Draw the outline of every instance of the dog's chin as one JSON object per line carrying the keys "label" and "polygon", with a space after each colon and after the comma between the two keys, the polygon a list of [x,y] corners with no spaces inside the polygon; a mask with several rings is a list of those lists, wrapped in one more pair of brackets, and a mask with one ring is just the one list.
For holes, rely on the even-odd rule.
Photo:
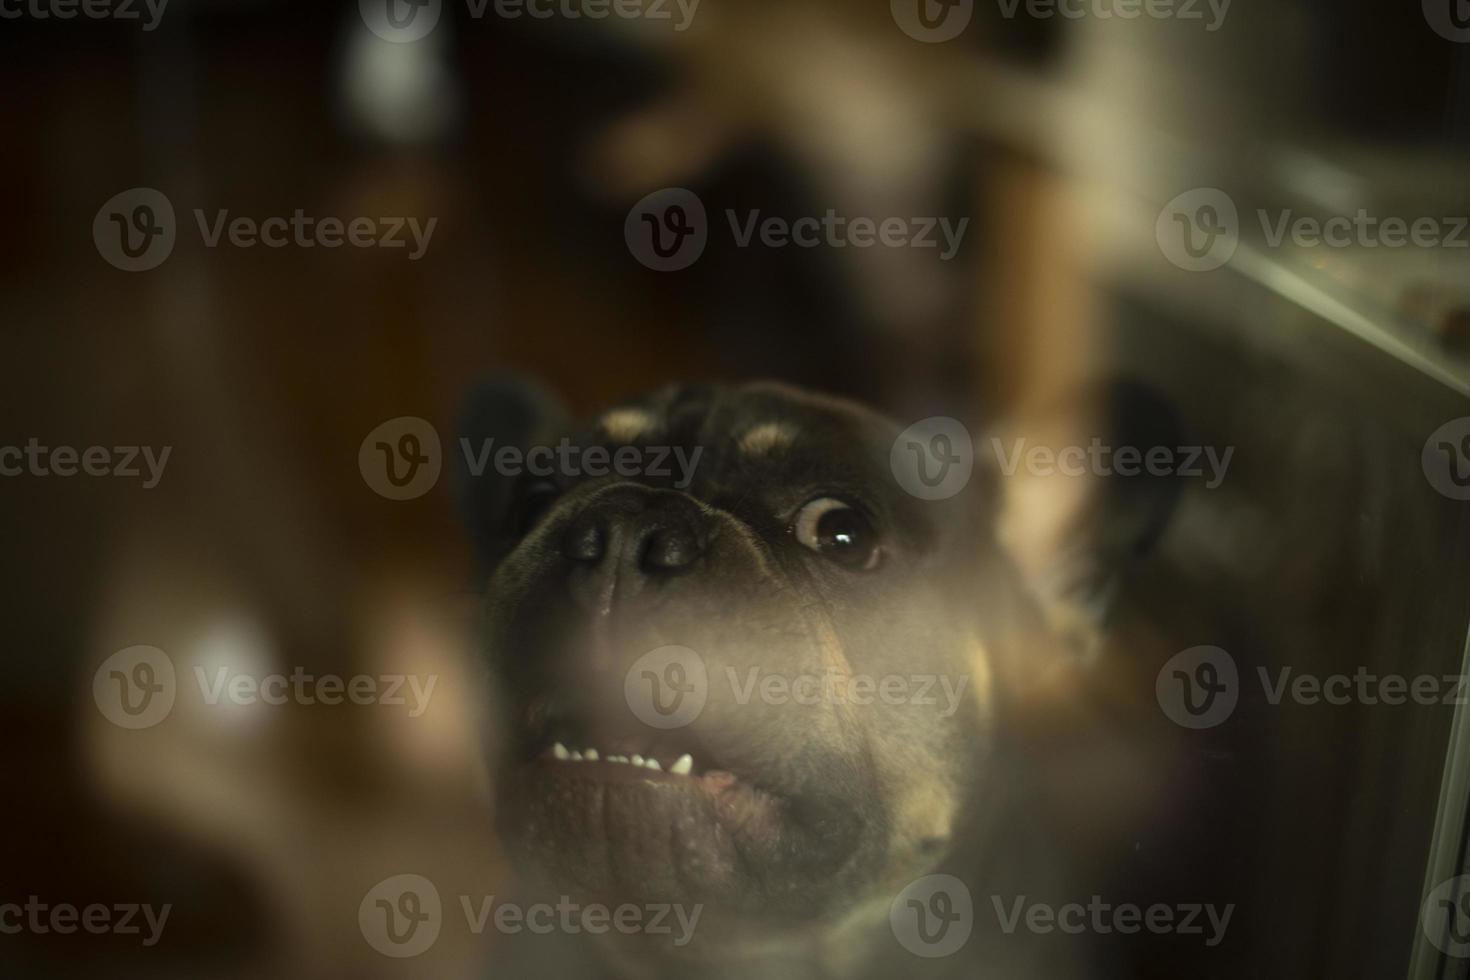
{"label": "dog's chin", "polygon": [[865,838],[859,805],[843,807],[780,794],[725,769],[679,772],[678,757],[659,758],[659,770],[600,757],[596,761],[561,759],[549,751],[515,768],[502,795],[502,824],[512,848],[538,879],[578,900],[607,903],[702,905],[708,925],[738,931],[743,927],[798,929],[843,899],[838,869],[851,868]]}

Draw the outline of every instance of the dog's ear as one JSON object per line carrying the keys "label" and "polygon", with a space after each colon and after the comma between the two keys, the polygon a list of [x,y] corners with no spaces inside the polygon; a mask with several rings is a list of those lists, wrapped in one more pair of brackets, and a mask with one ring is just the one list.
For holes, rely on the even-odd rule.
{"label": "dog's ear", "polygon": [[501,376],[481,383],[469,394],[459,415],[456,460],[456,487],[459,504],[483,568],[489,570],[501,559],[514,538],[515,506],[523,475],[503,474],[497,470],[496,453],[507,447],[516,450],[521,461],[531,446],[545,443],[566,430],[570,418],[562,402],[544,387],[527,379]]}
{"label": "dog's ear", "polygon": [[[1131,571],[1147,558],[1166,529],[1185,480],[1180,474],[1141,463],[1151,449],[1167,450],[1174,467],[1180,466],[1179,448],[1192,443],[1171,404],[1155,389],[1136,381],[1119,381],[1090,387],[1071,398],[1038,411],[1021,413],[1014,424],[986,441],[994,447],[1002,499],[996,534],[1019,568],[1046,621],[1085,658],[1097,650],[1122,587]],[[1139,461],[1122,468],[1111,457],[1126,446],[1137,452]],[[1065,466],[1060,454],[1064,447],[1074,447]],[[1040,449],[1041,466],[1030,453]]]}

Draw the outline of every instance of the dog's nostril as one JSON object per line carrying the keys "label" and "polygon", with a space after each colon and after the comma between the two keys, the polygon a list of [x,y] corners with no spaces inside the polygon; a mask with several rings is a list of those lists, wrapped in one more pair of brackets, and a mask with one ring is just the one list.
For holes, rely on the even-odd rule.
{"label": "dog's nostril", "polygon": [[563,552],[566,558],[574,561],[591,563],[600,561],[604,555],[606,534],[600,524],[595,521],[585,520],[574,523],[568,530],[563,540]]}
{"label": "dog's nostril", "polygon": [[649,571],[675,571],[688,567],[699,557],[701,550],[695,535],[688,530],[676,528],[664,528],[656,531],[649,536],[643,556],[643,565]]}

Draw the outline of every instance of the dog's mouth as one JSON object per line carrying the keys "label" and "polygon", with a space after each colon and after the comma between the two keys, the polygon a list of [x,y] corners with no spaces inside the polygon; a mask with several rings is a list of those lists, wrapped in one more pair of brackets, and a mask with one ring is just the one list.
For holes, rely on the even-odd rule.
{"label": "dog's mouth", "polygon": [[[529,778],[571,784],[581,780],[602,791],[579,795],[569,786],[571,792],[591,804],[608,807],[608,793],[628,793],[632,803],[636,794],[683,794],[697,814],[704,805],[707,819],[726,834],[741,835],[769,843],[778,832],[785,803],[779,796],[756,785],[755,781],[715,765],[703,765],[695,754],[700,748],[683,740],[650,735],[604,737],[602,750],[584,740],[567,745],[557,739],[537,753],[528,771]],[[699,832],[685,820],[685,846],[694,846]],[[661,809],[654,795],[645,805],[650,811]]]}
{"label": "dog's mouth", "polygon": [[[728,588],[717,597],[697,590],[652,610],[626,611],[596,628],[554,600],[521,603],[494,641],[496,649],[537,652],[499,659],[501,690],[512,707],[496,793],[499,826],[514,858],[543,885],[599,903],[703,904],[712,930],[716,918],[759,926],[777,920],[785,927],[821,915],[851,895],[849,884],[869,873],[882,843],[885,819],[865,743],[831,705],[744,698],[739,683],[751,667],[813,661],[813,643],[805,623],[768,597],[741,597],[739,620],[730,617]],[[699,710],[678,724],[661,710],[664,699],[645,706],[628,686],[635,657],[672,645],[696,651],[708,678]]]}
{"label": "dog's mouth", "polygon": [[[768,845],[777,837],[787,802],[748,770],[738,770],[690,731],[594,731],[566,723],[545,726],[543,731],[526,739],[520,774],[521,789],[561,802],[556,824],[564,828],[585,822],[588,835],[603,837],[609,851],[628,844],[619,835],[629,831],[644,840],[667,833],[670,845],[690,858],[701,848],[740,836],[752,845]],[[619,812],[642,812],[646,822],[642,829],[623,825]],[[662,829],[655,825],[659,815],[677,815],[677,826]]]}
{"label": "dog's mouth", "polygon": [[760,916],[800,907],[798,895],[821,868],[829,876],[854,845],[858,826],[851,806],[835,806],[832,798],[778,787],[777,774],[740,759],[738,751],[719,752],[689,729],[600,731],[577,725],[551,725],[526,738],[505,790],[504,829],[551,880],[578,885],[590,895],[611,901],[706,902]]}

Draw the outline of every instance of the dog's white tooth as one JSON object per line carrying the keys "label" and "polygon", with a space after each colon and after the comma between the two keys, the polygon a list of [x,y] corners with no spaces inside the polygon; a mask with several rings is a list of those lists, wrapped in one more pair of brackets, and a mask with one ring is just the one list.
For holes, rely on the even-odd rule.
{"label": "dog's white tooth", "polygon": [[599,754],[597,750],[589,747],[584,754],[584,759],[587,761],[599,761]]}
{"label": "dog's white tooth", "polygon": [[559,742],[555,742],[553,746],[553,754],[556,759],[565,761],[569,759],[570,754],[564,745]]}
{"label": "dog's white tooth", "polygon": [[650,758],[645,760],[644,767],[654,770],[661,770],[660,764],[656,759]]}
{"label": "dog's white tooth", "polygon": [[692,769],[692,759],[691,755],[686,753],[680,756],[671,766],[669,770],[670,773],[680,775],[687,775],[691,773]]}
{"label": "dog's white tooth", "polygon": [[574,750],[570,752],[570,761],[583,761],[584,756],[580,751]]}
{"label": "dog's white tooth", "polygon": [[608,761],[618,763],[626,763],[630,760],[625,756],[617,755],[609,756]]}
{"label": "dog's white tooth", "polygon": [[635,754],[632,755],[630,760],[633,765],[642,767],[644,764],[644,759],[641,755]]}

